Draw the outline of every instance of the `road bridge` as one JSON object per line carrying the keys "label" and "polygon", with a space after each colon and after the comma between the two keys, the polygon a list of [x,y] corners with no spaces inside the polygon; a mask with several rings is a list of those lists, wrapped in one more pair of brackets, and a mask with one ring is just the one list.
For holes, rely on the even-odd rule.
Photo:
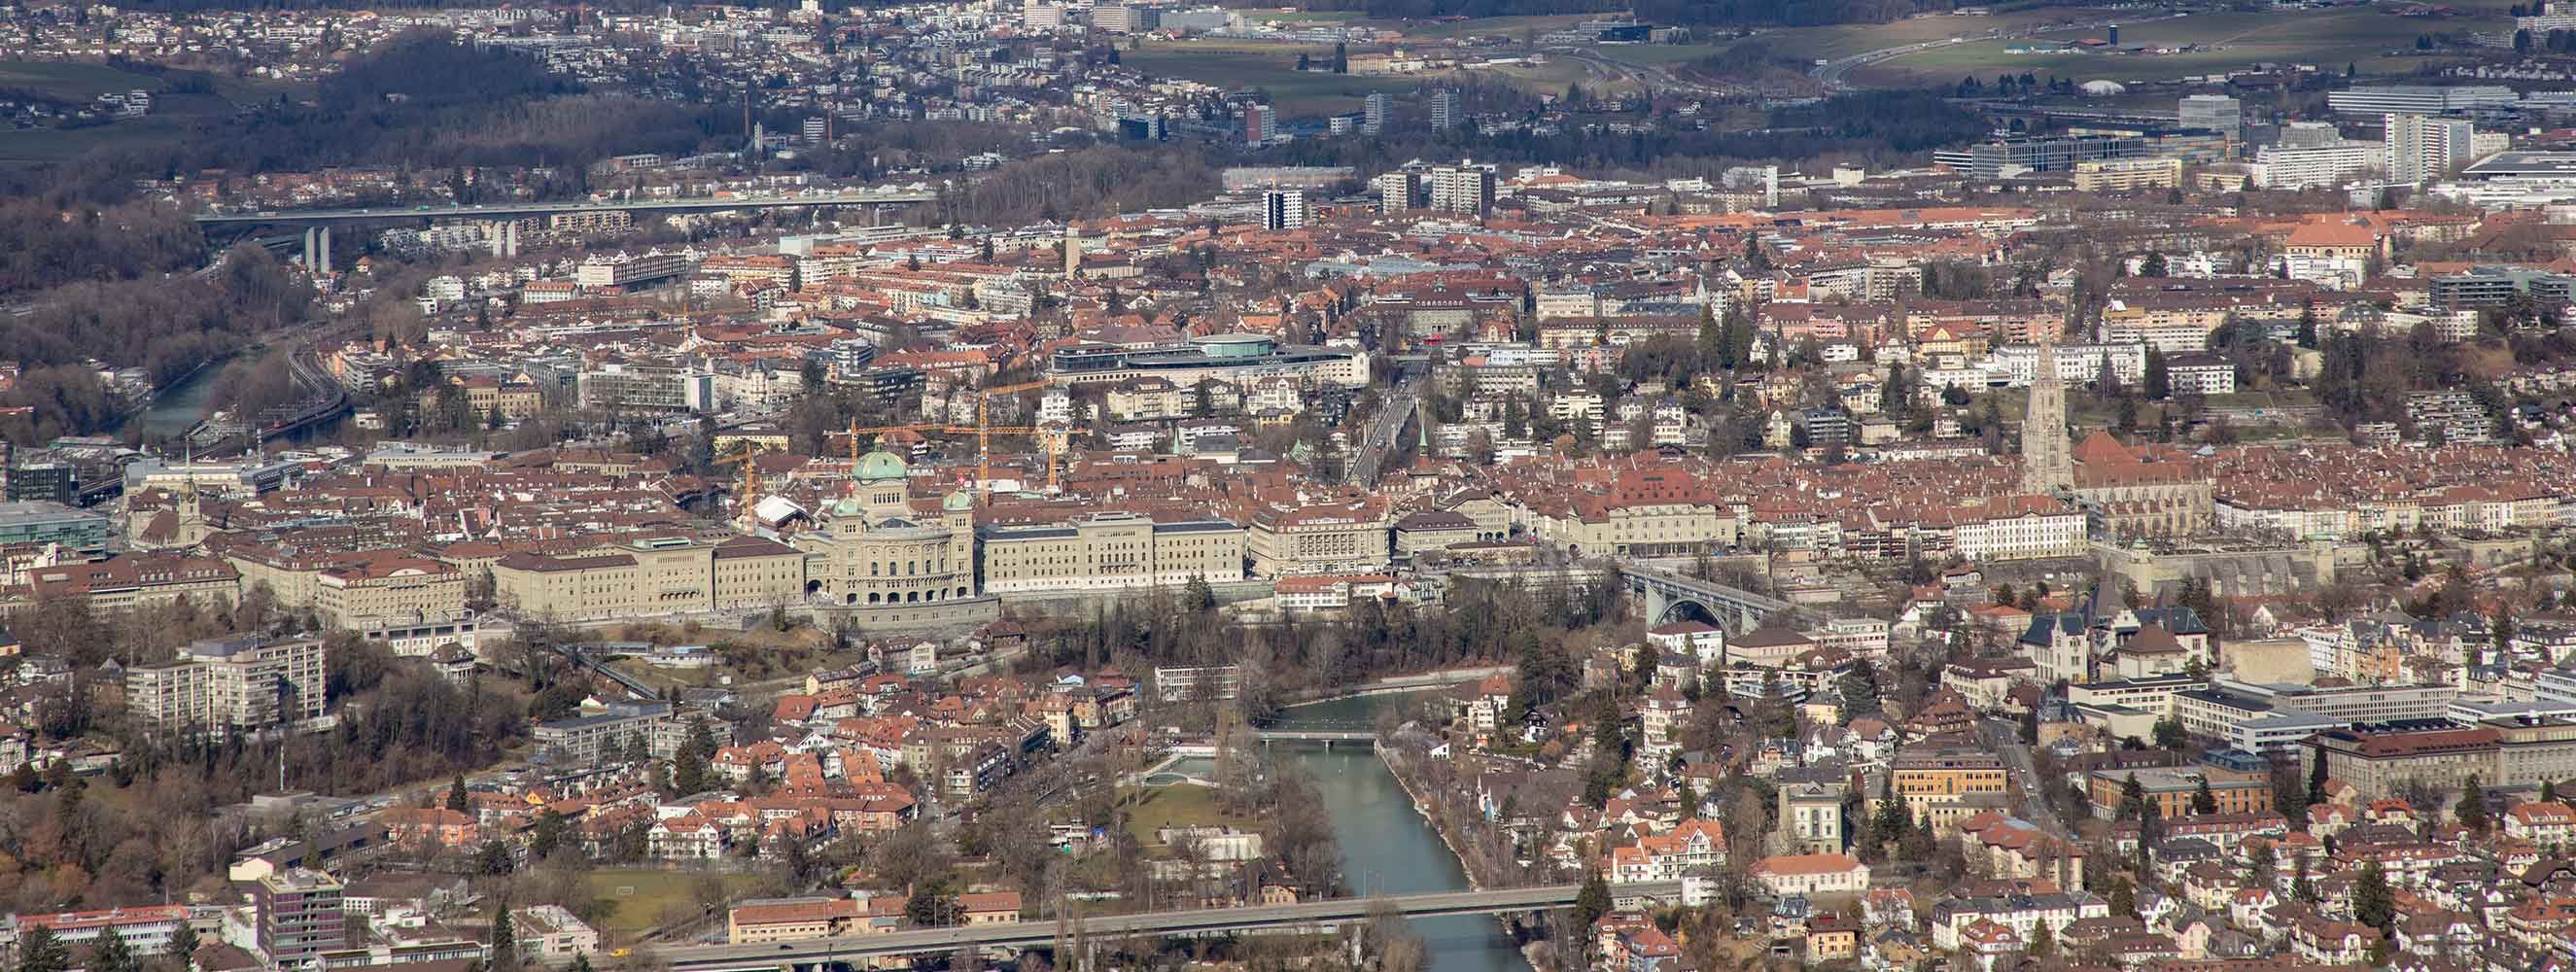
{"label": "road bridge", "polygon": [[551,202],[517,202],[442,206],[309,209],[196,214],[192,219],[202,225],[298,225],[414,219],[483,219],[617,211],[637,213],[718,211],[722,210],[911,204],[935,201],[938,194],[931,188],[894,188],[811,195],[716,197],[615,201],[574,200]]}
{"label": "road bridge", "polygon": [[[1571,906],[1582,885],[1567,884],[1538,887],[1446,892],[1366,898],[1340,898],[1294,904],[1182,910],[1084,918],[1079,921],[1080,937],[1093,941],[1132,936],[1190,936],[1236,932],[1322,930],[1367,918],[1378,907],[1391,907],[1407,917],[1509,913]],[[1053,946],[1059,939],[1059,926],[1051,920],[912,930],[888,934],[821,938],[749,945],[699,946],[657,950],[656,956],[674,972],[748,972],[752,970],[797,970],[832,965],[857,965],[871,958],[943,952],[964,948],[1021,948]],[[1616,890],[1622,895],[1675,899],[1681,890],[1678,881],[1620,885]],[[1076,936],[1069,927],[1061,933],[1067,941]]]}
{"label": "road bridge", "polygon": [[1263,742],[1322,742],[1328,744],[1339,742],[1361,742],[1374,743],[1376,735],[1373,731],[1353,730],[1260,730],[1255,735]]}
{"label": "road bridge", "polygon": [[1621,574],[1631,591],[1643,596],[1650,625],[1685,619],[1705,620],[1738,633],[1751,630],[1774,616],[1793,610],[1793,605],[1784,600],[1726,585],[1632,562],[1621,567]]}
{"label": "road bridge", "polygon": [[198,213],[190,218],[209,231],[222,227],[304,227],[301,261],[307,266],[327,267],[331,263],[332,227],[339,224],[417,220],[509,219],[562,214],[613,212],[656,214],[783,208],[911,205],[937,201],[935,189],[898,187],[805,195],[660,199],[612,201],[572,200],[552,202],[514,202],[402,208],[398,206]]}

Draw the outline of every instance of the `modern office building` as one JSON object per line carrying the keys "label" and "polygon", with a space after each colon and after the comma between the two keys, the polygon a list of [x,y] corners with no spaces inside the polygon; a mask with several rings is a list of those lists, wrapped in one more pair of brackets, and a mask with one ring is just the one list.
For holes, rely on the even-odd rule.
{"label": "modern office building", "polygon": [[582,407],[613,410],[650,411],[701,411],[715,408],[714,373],[702,369],[675,365],[651,365],[609,362],[585,368],[579,375],[577,396]]}
{"label": "modern office building", "polygon": [[59,547],[63,554],[73,560],[99,559],[107,554],[108,539],[114,531],[110,519],[104,515],[52,502],[26,501],[0,501],[0,559],[6,559],[16,550],[37,551],[47,547]]}
{"label": "modern office building", "polygon": [[2078,162],[2139,157],[2146,152],[2146,139],[2132,135],[2084,135],[2031,136],[1997,139],[1971,146],[1966,153],[1969,173],[1978,178],[1998,178],[2008,172],[2024,170],[2041,172],[2068,171]]}
{"label": "modern office building", "polygon": [[1430,124],[1434,130],[1446,130],[1456,127],[1462,120],[1459,97],[1456,91],[1447,89],[1434,90],[1429,97]]}
{"label": "modern office building", "polygon": [[1362,133],[1372,135],[1382,134],[1387,120],[1391,113],[1392,99],[1390,95],[1381,92],[1368,95],[1363,101],[1363,120],[1361,126]]}
{"label": "modern office building", "polygon": [[2389,85],[2385,86],[2359,86],[2328,93],[2328,107],[2335,112],[2352,115],[2425,114],[2432,115],[2513,108],[2520,98],[2511,88],[2500,86],[2447,86]]}
{"label": "modern office building", "polygon": [[2205,129],[2218,132],[2232,142],[2242,141],[2243,135],[2242,108],[2238,99],[2223,95],[2195,94],[2180,99],[2177,113],[2178,125],[2188,129]]}
{"label": "modern office building", "polygon": [[2523,294],[2545,303],[2564,304],[2576,299],[2576,277],[2528,267],[2496,266],[2478,266],[2463,272],[2433,278],[2429,285],[2430,305],[2436,309],[2446,311],[2461,309],[2503,306],[2516,294]]}
{"label": "modern office building", "polygon": [[289,967],[299,964],[296,960],[319,953],[344,948],[347,944],[343,883],[328,873],[296,866],[268,874],[253,882],[252,893],[255,910],[257,943],[270,962]]}

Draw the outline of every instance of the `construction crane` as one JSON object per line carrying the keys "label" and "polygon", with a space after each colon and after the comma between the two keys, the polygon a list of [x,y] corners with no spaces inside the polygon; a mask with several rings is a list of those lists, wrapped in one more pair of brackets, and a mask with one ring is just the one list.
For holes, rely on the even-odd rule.
{"label": "construction crane", "polygon": [[746,441],[743,448],[734,454],[713,461],[710,465],[717,468],[738,463],[742,466],[742,485],[739,497],[741,522],[740,527],[747,534],[758,524],[753,508],[757,498],[759,483],[756,463],[751,461],[761,454],[772,451],[772,447],[762,442]]}
{"label": "construction crane", "polygon": [[1012,384],[980,390],[977,394],[975,425],[978,438],[978,484],[990,481],[988,462],[989,450],[989,436],[992,431],[988,410],[989,402],[993,396],[1018,393],[1047,387],[1048,381],[1032,381]]}
{"label": "construction crane", "polygon": [[[897,432],[976,436],[978,441],[978,489],[990,482],[988,437],[992,434],[1025,435],[1036,440],[1047,455],[1047,485],[1051,488],[1059,488],[1059,458],[1069,450],[1071,435],[1085,430],[1067,425],[1023,426],[960,425],[943,423],[915,423],[889,426],[859,427],[853,425],[845,431],[830,433],[834,437],[845,437],[850,441],[855,472],[859,437],[865,435],[881,435]],[[989,502],[989,492],[984,492],[984,502]]]}

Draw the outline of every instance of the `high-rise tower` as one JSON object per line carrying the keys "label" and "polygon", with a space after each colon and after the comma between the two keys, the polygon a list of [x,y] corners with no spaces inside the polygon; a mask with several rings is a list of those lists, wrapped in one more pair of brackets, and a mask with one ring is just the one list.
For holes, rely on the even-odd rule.
{"label": "high-rise tower", "polygon": [[2037,346],[2037,358],[2022,430],[2022,491],[2027,494],[2052,495],[2072,487],[2071,456],[2063,388],[2058,372],[2054,340],[2054,325],[2042,327]]}

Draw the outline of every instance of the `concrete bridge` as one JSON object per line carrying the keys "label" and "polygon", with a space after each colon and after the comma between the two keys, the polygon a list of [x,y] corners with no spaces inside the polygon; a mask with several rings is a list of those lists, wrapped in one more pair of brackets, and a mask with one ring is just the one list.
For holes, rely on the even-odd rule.
{"label": "concrete bridge", "polygon": [[552,202],[522,202],[435,206],[268,210],[251,212],[201,213],[191,218],[202,225],[305,225],[409,219],[492,219],[572,213],[620,211],[633,213],[688,212],[778,208],[915,204],[937,200],[934,189],[888,188],[808,195],[729,197],[701,197],[613,201],[572,200]]}
{"label": "concrete bridge", "polygon": [[1375,732],[1363,730],[1260,730],[1255,735],[1261,742],[1321,742],[1327,745],[1338,742],[1345,743],[1374,743],[1377,737]]}
{"label": "concrete bridge", "polygon": [[[881,216],[881,207],[911,205],[936,201],[938,193],[933,189],[883,188],[824,194],[740,197],[704,197],[611,201],[514,202],[465,205],[270,210],[198,214],[190,217],[209,232],[219,228],[247,229],[264,226],[303,226],[301,261],[305,266],[331,266],[332,227],[337,224],[422,220],[510,219],[572,213],[619,212],[646,214],[813,207],[866,207]],[[515,256],[517,235],[513,231],[503,245]]]}
{"label": "concrete bridge", "polygon": [[[1186,936],[1263,931],[1321,931],[1366,918],[1377,908],[1388,905],[1407,917],[1509,913],[1571,906],[1582,886],[1570,885],[1434,893],[1366,898],[1340,898],[1294,904],[1184,910],[1084,918],[1079,921],[1080,935],[1091,942],[1130,936]],[[888,934],[819,938],[761,944],[702,946],[661,949],[654,954],[674,972],[796,972],[823,967],[857,965],[872,958],[952,951],[963,948],[1047,948],[1075,937],[1074,931],[1049,920],[912,930]],[[1619,894],[1670,899],[1679,897],[1679,882],[1620,885]]]}
{"label": "concrete bridge", "polygon": [[1704,620],[1735,633],[1749,631],[1777,615],[1793,610],[1790,602],[1738,588],[1634,563],[1623,565],[1620,572],[1631,591],[1644,596],[1645,614],[1651,625],[1680,620]]}

